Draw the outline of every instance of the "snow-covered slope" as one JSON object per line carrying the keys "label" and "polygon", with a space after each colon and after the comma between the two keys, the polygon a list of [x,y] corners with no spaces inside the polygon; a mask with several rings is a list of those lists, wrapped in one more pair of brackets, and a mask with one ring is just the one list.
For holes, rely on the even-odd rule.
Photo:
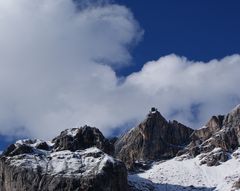
{"label": "snow-covered slope", "polygon": [[177,157],[173,159],[162,162],[156,163],[153,165],[151,169],[142,173],[131,175],[129,175],[129,181],[136,187],[140,190],[169,191],[184,191],[188,190],[203,191],[231,191],[240,190],[233,185],[240,179],[240,148],[231,155],[229,155],[229,160],[217,166],[210,167],[206,165],[200,165],[201,159],[200,161],[201,155],[195,158],[187,159],[188,158],[183,159],[183,157]]}

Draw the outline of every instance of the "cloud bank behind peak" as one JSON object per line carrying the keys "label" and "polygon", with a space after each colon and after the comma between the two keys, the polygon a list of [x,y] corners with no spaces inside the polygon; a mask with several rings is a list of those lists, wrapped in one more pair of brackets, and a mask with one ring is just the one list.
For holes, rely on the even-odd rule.
{"label": "cloud bank behind peak", "polygon": [[98,3],[91,1],[86,5],[82,5],[80,10],[76,10],[76,4],[71,1],[61,0],[9,0],[0,2],[0,59],[0,134],[16,134],[35,137],[50,138],[63,129],[86,124],[98,127],[108,136],[116,127],[123,126],[128,123],[136,123],[143,119],[150,106],[156,106],[169,119],[177,119],[186,124],[198,128],[210,115],[227,111],[239,102],[240,92],[238,88],[240,65],[240,55],[234,55],[226,57],[221,60],[213,60],[206,63],[193,61],[173,54],[162,57],[158,60],[149,62],[144,65],[141,71],[131,74],[122,80],[116,76],[114,69],[120,67],[125,67],[131,64],[131,55],[128,49],[137,43],[141,38],[143,31],[131,13],[126,7],[102,1]]}

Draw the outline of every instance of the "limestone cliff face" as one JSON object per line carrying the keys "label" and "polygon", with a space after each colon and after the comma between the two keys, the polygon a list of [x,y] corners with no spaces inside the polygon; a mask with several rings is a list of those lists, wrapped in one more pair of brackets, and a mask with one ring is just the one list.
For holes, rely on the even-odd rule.
{"label": "limestone cliff face", "polygon": [[223,115],[220,115],[216,116],[212,116],[210,120],[208,121],[206,125],[199,129],[195,130],[191,137],[193,139],[191,140],[198,139],[205,140],[209,138],[215,133],[221,129],[223,125],[224,116]]}
{"label": "limestone cliff face", "polygon": [[136,127],[129,131],[115,142],[115,153],[117,157],[124,161],[128,168],[133,168],[135,162],[140,161],[144,161],[164,159],[174,157],[179,150],[184,146],[189,143],[190,139],[190,135],[192,134],[193,130],[176,121],[169,122],[153,107],[146,119]]}
{"label": "limestone cliff face", "polygon": [[221,161],[226,161],[228,157],[227,156],[227,152],[232,152],[238,148],[240,144],[240,105],[236,106],[231,112],[224,116],[225,115],[214,116],[208,121],[206,125],[199,129],[195,130],[191,137],[191,143],[183,150],[179,151],[178,155],[187,154],[194,157],[200,154],[212,153],[213,149],[219,148],[217,154],[207,156],[208,160],[204,162],[211,166],[216,165],[220,165],[219,160],[214,159],[214,156],[221,156]]}
{"label": "limestone cliff face", "polygon": [[71,129],[65,131],[52,142],[39,140],[30,140],[30,139],[18,141],[16,143],[9,146],[0,157],[0,190],[3,191],[125,191],[128,189],[127,176],[127,171],[123,162],[115,159],[98,148],[106,149],[108,150],[109,143],[96,128],[84,127],[83,128]]}

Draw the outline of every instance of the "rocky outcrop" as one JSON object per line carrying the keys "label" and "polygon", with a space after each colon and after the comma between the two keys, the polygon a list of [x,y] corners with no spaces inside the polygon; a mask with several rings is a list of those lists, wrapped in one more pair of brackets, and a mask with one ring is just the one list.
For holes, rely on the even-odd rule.
{"label": "rocky outcrop", "polygon": [[208,121],[206,125],[199,129],[195,130],[193,134],[191,136],[192,140],[196,140],[200,139],[200,140],[204,141],[210,138],[213,134],[217,132],[222,128],[223,124],[224,116],[222,115],[218,115],[220,116],[214,116]]}
{"label": "rocky outcrop", "polygon": [[[77,147],[67,147],[75,144],[62,141],[66,131],[59,136],[62,136],[53,140],[56,142],[47,142],[39,140],[26,140],[18,141],[14,144],[10,145],[3,154],[0,159],[0,190],[3,191],[70,191],[125,191],[128,189],[127,176],[127,171],[124,163],[113,158],[96,147],[92,147],[93,143],[102,148],[106,148],[104,146],[105,140],[96,128],[89,129],[88,127],[68,131],[76,133],[76,137],[84,137],[80,145],[84,150],[75,148]],[[63,143],[67,143],[65,148]],[[92,134],[97,137],[91,137]],[[65,150],[68,148],[73,148],[69,150]],[[82,144],[86,142],[86,146]],[[91,148],[85,148],[89,146]]]}
{"label": "rocky outcrop", "polygon": [[67,150],[74,151],[84,149],[91,147],[96,147],[108,154],[113,155],[114,151],[114,147],[112,143],[107,139],[105,138],[101,132],[96,128],[87,126],[83,126],[85,127],[68,129],[64,131],[62,131],[60,135],[53,139],[54,147],[54,151]]}
{"label": "rocky outcrop", "polygon": [[228,155],[223,149],[219,148],[216,148],[210,152],[201,154],[199,157],[200,163],[200,165],[206,164],[208,166],[217,166],[221,164],[223,162],[227,161],[228,159]]}
{"label": "rocky outcrop", "polygon": [[176,121],[168,122],[160,113],[157,109],[153,108],[148,115],[146,119],[136,127],[132,129],[125,134],[121,137],[115,142],[115,153],[117,157],[125,162],[126,166],[130,169],[134,168],[134,162],[144,161],[164,159],[174,157],[179,150],[184,146],[190,142],[190,135],[192,134],[193,130]]}
{"label": "rocky outcrop", "polygon": [[238,190],[240,189],[240,188],[240,178],[235,182],[234,183],[232,187],[235,191],[235,189]]}
{"label": "rocky outcrop", "polygon": [[[237,105],[231,112],[225,116],[221,115],[217,116],[213,116],[206,125],[199,129],[194,131],[191,137],[191,143],[183,150],[179,151],[178,155],[187,154],[194,157],[200,154],[208,153],[205,162],[202,163],[210,166],[217,165],[221,162],[227,160],[226,153],[235,151],[239,147],[240,143],[240,105]],[[215,153],[214,155],[210,154],[217,148],[221,148],[221,152]]]}

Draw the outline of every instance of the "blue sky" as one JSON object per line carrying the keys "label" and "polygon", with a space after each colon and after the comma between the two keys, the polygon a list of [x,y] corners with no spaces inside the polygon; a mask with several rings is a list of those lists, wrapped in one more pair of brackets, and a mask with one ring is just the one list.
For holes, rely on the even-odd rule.
{"label": "blue sky", "polygon": [[204,0],[193,1],[189,0],[178,1],[180,0],[159,1],[155,0],[150,2],[134,0],[117,0],[118,3],[125,5],[132,10],[134,15],[141,25],[145,32],[144,37],[137,47],[133,48],[133,60],[136,66],[125,69],[119,71],[119,75],[124,75],[140,70],[143,64],[150,60],[155,60],[162,56],[174,53],[178,55],[185,56],[190,60],[203,61],[208,61],[215,58],[219,59],[232,54],[240,52],[240,19],[240,11],[239,13],[240,2],[236,0],[229,1],[219,0],[221,1],[214,0],[210,1]]}
{"label": "blue sky", "polygon": [[240,101],[239,81],[240,63],[240,22],[239,1],[175,0],[161,1],[117,0],[113,1],[99,0],[79,1],[82,8],[79,12],[75,12],[75,5],[71,1],[57,0],[34,1],[30,0],[9,0],[0,2],[1,31],[0,36],[0,55],[1,59],[0,66],[0,150],[17,138],[24,137],[50,139],[64,129],[76,126],[89,125],[98,127],[105,135],[110,136],[112,132],[121,132],[143,120],[149,109],[154,105],[169,120],[175,119],[196,129],[204,124],[212,114],[226,113]]}

